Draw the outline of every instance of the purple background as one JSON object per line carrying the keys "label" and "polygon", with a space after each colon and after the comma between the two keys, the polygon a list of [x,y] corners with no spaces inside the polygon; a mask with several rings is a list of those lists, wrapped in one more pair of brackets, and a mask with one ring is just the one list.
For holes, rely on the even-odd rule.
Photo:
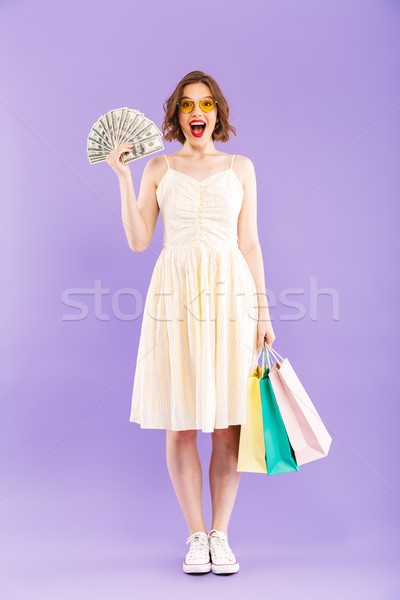
{"label": "purple background", "polygon": [[[231,597],[325,598],[398,599],[400,591],[394,570],[399,557],[398,399],[397,376],[399,341],[397,258],[400,85],[398,66],[399,2],[389,1],[216,2],[211,3],[153,2],[74,2],[2,2],[0,11],[1,93],[1,260],[2,268],[1,403],[1,600],[86,598],[179,598],[184,592],[196,599],[222,585]],[[217,149],[250,157],[255,165],[258,189],[258,223],[276,339],[274,347],[290,359],[334,440],[327,458],[301,466],[299,472],[272,477],[243,473],[229,529],[230,543],[239,560],[241,572],[229,578],[186,576],[182,571],[188,531],[168,475],[165,458],[165,430],[143,430],[128,420],[144,300],[154,265],[163,244],[161,217],[148,251],[136,254],[129,249],[121,222],[118,178],[106,163],[89,165],[85,140],[94,121],[113,107],[139,108],[161,128],[164,101],[184,75],[197,68],[217,79],[227,99],[238,135]],[[207,531],[211,525],[208,471],[211,434],[197,433],[204,476],[204,512]],[[63,303],[63,294],[79,289],[74,298],[87,306],[87,316]],[[130,163],[137,195],[146,159]],[[330,295],[314,296],[311,285],[336,297],[338,312]],[[126,287],[131,291],[120,298],[119,313],[111,304]],[[94,282],[109,292],[94,300]],[[165,143],[165,154],[175,152],[181,145]],[[302,315],[282,295],[305,308]]]}

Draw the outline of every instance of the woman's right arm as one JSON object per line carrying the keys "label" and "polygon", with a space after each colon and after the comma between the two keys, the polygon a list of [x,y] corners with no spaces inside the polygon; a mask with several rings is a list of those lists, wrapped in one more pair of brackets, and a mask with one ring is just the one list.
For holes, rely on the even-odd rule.
{"label": "woman's right arm", "polygon": [[159,209],[156,196],[155,172],[155,168],[159,163],[159,157],[154,157],[147,162],[143,172],[138,201],[136,198],[132,180],[131,171],[128,164],[122,162],[121,155],[125,152],[129,151],[132,145],[128,143],[124,143],[119,146],[108,156],[106,160],[117,174],[119,179],[121,198],[121,209],[123,226],[130,248],[135,252],[141,252],[147,248],[152,238],[158,217]]}

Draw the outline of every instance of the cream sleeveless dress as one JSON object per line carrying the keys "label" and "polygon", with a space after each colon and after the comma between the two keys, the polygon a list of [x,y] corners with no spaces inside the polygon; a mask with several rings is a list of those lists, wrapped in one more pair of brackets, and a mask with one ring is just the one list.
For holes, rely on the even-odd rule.
{"label": "cream sleeveless dress", "polygon": [[146,298],[138,350],[131,406],[130,421],[138,423],[143,428],[179,430],[200,429],[205,432],[246,422],[247,379],[257,362],[257,329],[258,307],[255,282],[245,259],[238,246],[237,223],[243,199],[243,188],[233,169],[233,154],[230,168],[199,181],[188,175],[170,168],[167,157],[167,170],[155,192],[164,225],[163,247],[155,265]]}

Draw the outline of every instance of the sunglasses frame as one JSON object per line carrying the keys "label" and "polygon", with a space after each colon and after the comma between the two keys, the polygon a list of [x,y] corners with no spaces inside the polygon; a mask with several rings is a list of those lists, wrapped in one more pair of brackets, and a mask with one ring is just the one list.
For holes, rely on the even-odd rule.
{"label": "sunglasses frame", "polygon": [[[190,114],[194,110],[196,103],[195,101],[183,98],[178,103],[177,101],[177,106],[182,113],[186,114]],[[216,105],[218,104],[218,101],[211,97],[208,97],[201,100],[197,103],[203,112],[208,113],[206,112],[211,112],[215,106]],[[214,105],[209,111],[205,111],[201,108],[200,103],[200,102],[209,100],[213,100],[214,104]],[[190,102],[193,102],[193,108],[189,111],[184,111],[180,106],[180,102],[184,101],[185,100],[186,100]]]}

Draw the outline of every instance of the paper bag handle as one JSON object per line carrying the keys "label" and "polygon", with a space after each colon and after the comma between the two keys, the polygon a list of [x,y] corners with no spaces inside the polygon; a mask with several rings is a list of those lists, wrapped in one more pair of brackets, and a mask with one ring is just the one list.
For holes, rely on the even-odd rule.
{"label": "paper bag handle", "polygon": [[265,372],[266,368],[266,362],[265,357],[267,357],[269,369],[271,370],[272,368],[270,360],[269,352],[268,351],[268,347],[264,339],[263,346],[263,373]]}
{"label": "paper bag handle", "polygon": [[267,347],[269,351],[274,357],[275,354],[275,358],[277,357],[281,360],[283,361],[284,359],[277,351],[272,349],[272,347],[269,347],[267,344]]}

